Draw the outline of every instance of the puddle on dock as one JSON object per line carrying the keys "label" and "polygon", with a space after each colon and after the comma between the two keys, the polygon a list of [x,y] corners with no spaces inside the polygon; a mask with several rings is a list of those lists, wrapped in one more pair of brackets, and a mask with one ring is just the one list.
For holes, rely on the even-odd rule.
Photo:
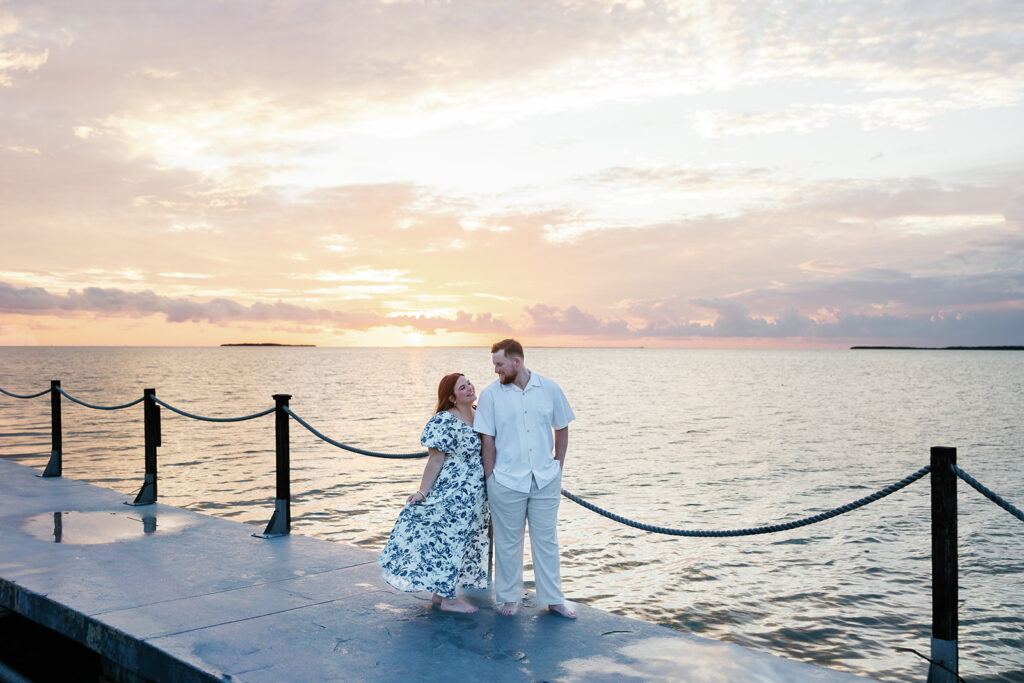
{"label": "puddle on dock", "polygon": [[[621,677],[638,680],[690,680],[767,681],[804,680],[810,671],[793,673],[798,664],[724,643],[700,639],[688,640],[673,638],[654,637],[632,642],[617,649],[619,657],[600,655],[565,661],[562,666],[571,673],[565,680],[574,681],[599,680],[614,680]],[[814,671],[814,679],[822,682],[851,680],[848,674],[819,669]],[[601,635],[613,635],[630,631],[612,631]]]}
{"label": "puddle on dock", "polygon": [[58,543],[76,545],[96,545],[139,538],[152,534],[179,531],[193,523],[188,515],[164,512],[159,514],[152,512],[94,512],[58,511],[51,513],[46,513],[29,518],[22,524],[25,532],[37,538]]}

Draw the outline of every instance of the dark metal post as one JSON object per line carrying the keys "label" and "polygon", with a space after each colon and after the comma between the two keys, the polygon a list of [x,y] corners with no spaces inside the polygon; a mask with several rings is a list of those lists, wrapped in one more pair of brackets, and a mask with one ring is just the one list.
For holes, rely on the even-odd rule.
{"label": "dark metal post", "polygon": [[290,428],[289,415],[285,410],[292,395],[284,394],[273,395],[275,402],[276,469],[276,489],[275,510],[269,523],[264,532],[258,536],[266,538],[289,535],[291,519],[290,512]]}
{"label": "dark metal post", "polygon": [[494,547],[493,524],[489,519],[488,530],[488,562],[487,566],[488,570],[487,574],[489,582],[493,580],[494,558]]}
{"label": "dark metal post", "polygon": [[62,477],[62,428],[60,380],[51,380],[50,386],[51,410],[51,455],[42,477]]}
{"label": "dark metal post", "polygon": [[933,576],[932,591],[933,617],[931,647],[931,663],[927,679],[928,683],[958,683],[958,545],[957,522],[957,477],[950,467],[956,463],[956,449],[948,447],[931,447],[931,458],[932,572]]}
{"label": "dark metal post", "polygon": [[155,389],[148,388],[144,390],[144,435],[145,468],[144,483],[132,505],[138,506],[156,503],[157,495],[157,449],[161,444],[162,440],[161,433],[160,410],[154,399],[155,395]]}

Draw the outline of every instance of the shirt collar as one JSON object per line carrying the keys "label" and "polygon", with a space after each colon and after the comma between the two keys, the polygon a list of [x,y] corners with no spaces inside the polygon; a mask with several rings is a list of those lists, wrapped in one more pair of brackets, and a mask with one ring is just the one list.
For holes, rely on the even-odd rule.
{"label": "shirt collar", "polygon": [[[540,387],[541,384],[539,376],[536,372],[531,370],[530,373],[531,375],[526,387],[521,391],[525,392],[527,388],[534,387]],[[513,383],[507,384],[501,384],[499,380],[499,385],[504,391],[519,390],[519,387]]]}

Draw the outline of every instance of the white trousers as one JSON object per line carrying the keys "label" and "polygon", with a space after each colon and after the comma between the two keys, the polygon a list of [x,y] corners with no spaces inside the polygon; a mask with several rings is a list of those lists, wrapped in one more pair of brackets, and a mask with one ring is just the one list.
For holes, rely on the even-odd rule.
{"label": "white trousers", "polygon": [[540,606],[565,603],[561,589],[560,568],[557,534],[557,514],[560,502],[561,474],[542,489],[537,486],[536,480],[532,480],[530,493],[523,493],[503,486],[492,476],[486,481],[493,530],[495,566],[494,581],[496,602],[519,602],[523,591],[523,559],[526,524],[528,520],[537,596]]}

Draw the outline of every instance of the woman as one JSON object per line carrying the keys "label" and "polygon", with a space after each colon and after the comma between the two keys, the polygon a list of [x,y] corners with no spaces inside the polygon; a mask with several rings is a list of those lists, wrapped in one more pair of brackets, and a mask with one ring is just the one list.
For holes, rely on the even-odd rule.
{"label": "woman", "polygon": [[439,384],[437,405],[421,436],[421,444],[427,447],[429,455],[418,490],[409,496],[377,564],[383,569],[383,578],[392,586],[403,591],[428,590],[432,592],[432,603],[449,612],[474,613],[477,608],[456,596],[456,587],[483,588],[487,586],[486,564],[489,522],[482,465],[480,437],[472,430],[476,396],[473,386],[461,373],[445,375]]}

